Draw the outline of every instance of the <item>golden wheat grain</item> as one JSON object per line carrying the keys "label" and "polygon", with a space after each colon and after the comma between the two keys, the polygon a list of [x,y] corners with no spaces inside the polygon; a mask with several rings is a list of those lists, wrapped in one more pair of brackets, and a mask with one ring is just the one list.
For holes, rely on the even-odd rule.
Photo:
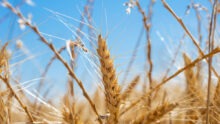
{"label": "golden wheat grain", "polygon": [[137,76],[132,80],[124,91],[121,95],[121,100],[126,100],[124,99],[129,98],[130,95],[139,82],[140,78],[139,74],[138,76]]}
{"label": "golden wheat grain", "polygon": [[9,124],[9,120],[7,110],[6,112],[7,107],[5,105],[3,100],[1,96],[0,97],[0,122],[4,124]]}
{"label": "golden wheat grain", "polygon": [[[193,69],[194,68],[190,68],[186,70],[185,69],[184,75],[185,73],[186,84],[187,82],[186,95],[190,98],[188,106],[193,107],[203,106],[201,105],[205,103],[204,102],[202,96],[202,88],[200,82],[197,81],[196,75]],[[187,111],[186,112],[186,119],[190,121],[187,121],[188,124],[191,124],[196,123],[200,116],[201,116],[199,111],[196,108],[195,110],[191,109]],[[185,64],[186,65],[190,64],[191,62],[191,60],[184,52],[183,56]]]}
{"label": "golden wheat grain", "polygon": [[107,120],[107,122],[108,124],[113,123],[117,124],[118,122],[118,118],[120,102],[120,87],[117,80],[116,73],[113,63],[113,61],[110,56],[110,53],[107,47],[106,41],[99,34],[98,41],[98,47],[97,51],[98,53],[101,65],[102,79],[103,77],[103,84],[105,88],[105,94],[107,106],[108,111],[110,112],[110,116]]}
{"label": "golden wheat grain", "polygon": [[150,124],[160,120],[164,115],[171,111],[179,105],[176,103],[171,103],[165,102],[165,103],[148,112],[145,114],[141,113],[143,114],[135,121],[135,124]]}
{"label": "golden wheat grain", "polygon": [[5,44],[4,44],[0,50],[0,74],[4,71],[2,70],[6,71],[5,68],[6,65],[8,60],[10,57],[6,49],[6,48],[8,44],[8,42]]}
{"label": "golden wheat grain", "polygon": [[[200,102],[201,104],[202,100],[202,93],[201,88],[202,90],[201,82],[198,82],[196,76],[195,72],[194,72],[193,68],[188,68],[190,69],[186,69],[184,73],[185,74],[185,78],[187,83],[187,89],[186,89],[188,94],[196,101],[194,102]],[[190,64],[192,62],[190,58],[185,54],[183,54],[183,56],[185,64],[186,65]]]}

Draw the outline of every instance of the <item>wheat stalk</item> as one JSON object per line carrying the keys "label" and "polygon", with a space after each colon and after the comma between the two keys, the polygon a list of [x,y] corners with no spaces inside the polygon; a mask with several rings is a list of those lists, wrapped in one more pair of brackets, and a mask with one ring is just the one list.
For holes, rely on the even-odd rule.
{"label": "wheat stalk", "polygon": [[[154,0],[151,0],[149,6],[148,15],[146,15],[144,10],[142,8],[138,0],[136,2],[136,4],[138,9],[142,16],[143,20],[143,24],[146,31],[146,37],[147,41],[146,50],[147,62],[149,65],[149,69],[147,73],[147,77],[149,81],[149,83],[150,91],[153,87],[153,80],[152,76],[153,68],[152,55],[152,51],[150,34],[151,24],[152,26],[151,22],[151,18],[152,14],[153,13],[152,8],[155,2]],[[148,98],[148,105],[150,108],[151,104],[151,96],[152,98],[151,93]]]}

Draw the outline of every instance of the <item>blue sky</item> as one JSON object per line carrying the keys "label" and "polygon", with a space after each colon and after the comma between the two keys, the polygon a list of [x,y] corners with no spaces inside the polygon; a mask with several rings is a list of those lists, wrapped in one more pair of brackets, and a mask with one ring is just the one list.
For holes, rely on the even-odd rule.
{"label": "blue sky", "polygon": [[[119,76],[119,81],[122,78],[140,32],[143,26],[142,22],[142,18],[140,14],[137,10],[137,8],[132,9],[131,14],[127,15],[125,11],[126,7],[122,5],[129,0],[95,0],[93,15],[93,26],[97,29],[96,33],[104,35],[104,37],[108,35],[107,39],[110,50],[115,62],[115,66],[117,67],[117,72]],[[17,21],[17,17],[8,11],[6,8],[0,7],[0,20],[6,15],[9,15],[6,19],[0,22],[0,40],[4,42],[8,40],[12,40],[12,44],[10,44],[10,50],[14,51],[15,41],[19,39],[22,40],[26,48],[26,55],[21,51],[14,52],[16,57],[12,58],[11,63],[16,63],[32,56],[36,56],[34,58],[26,61],[21,64],[20,71],[15,67],[11,69],[17,74],[21,74],[22,81],[30,80],[39,77],[45,66],[53,54],[40,42],[35,34],[27,28],[23,32],[19,27]],[[45,36],[48,40],[54,43],[58,49],[66,44],[65,40],[76,38],[73,33],[59,21],[55,14],[51,13],[49,10],[60,13],[79,20],[85,4],[87,0],[55,0],[51,1],[47,0],[33,0],[36,6],[30,6],[26,4],[23,5],[19,8],[26,17],[30,12],[33,16],[32,23],[37,25],[42,33],[49,34],[64,39],[64,41],[53,37]],[[183,30],[177,22],[163,6],[160,0],[157,0],[155,5],[153,8],[152,28],[151,32],[152,48],[152,56],[154,64],[154,77],[160,77],[167,68],[183,34]],[[185,15],[185,11],[191,0],[167,0],[167,1],[173,9],[183,20],[192,33],[197,39],[197,22],[195,13],[192,9],[189,15]],[[54,83],[54,90],[58,92],[65,90],[67,72],[58,61],[55,61],[50,70],[47,77],[47,82]],[[88,66],[89,69],[86,69],[86,65],[91,65],[91,62],[82,57],[77,64],[77,68],[76,72],[79,78],[84,82],[87,89],[95,89],[93,87],[97,80],[93,79],[93,74],[98,75],[94,70],[94,67]],[[138,49],[138,53],[133,67],[129,77],[130,79],[137,74],[141,74],[144,75],[145,51],[145,45],[146,41],[144,35],[141,41],[141,45]],[[185,38],[181,51],[186,51],[194,58],[197,56],[196,52],[189,38]],[[207,23],[206,18],[206,13],[201,10],[202,18],[202,30],[205,41],[207,36],[206,27]],[[194,0],[195,3],[199,3],[208,8],[210,13],[211,6],[208,0]],[[62,18],[65,22],[70,24],[75,27],[79,27],[79,22],[66,18]],[[148,1],[144,0],[140,0],[141,6],[146,10],[148,10]],[[22,1],[21,0],[9,0],[14,6]],[[70,60],[66,51],[62,54],[66,60]],[[85,46],[89,46],[88,42],[85,38]],[[82,54],[91,58],[90,54],[82,53]],[[177,70],[174,66],[173,71]],[[91,73],[87,71],[92,69]],[[86,27],[83,31],[87,31]],[[181,60],[181,56],[180,54],[179,60]],[[95,62],[93,63],[97,64],[99,63]],[[181,62],[179,64],[181,67]]]}

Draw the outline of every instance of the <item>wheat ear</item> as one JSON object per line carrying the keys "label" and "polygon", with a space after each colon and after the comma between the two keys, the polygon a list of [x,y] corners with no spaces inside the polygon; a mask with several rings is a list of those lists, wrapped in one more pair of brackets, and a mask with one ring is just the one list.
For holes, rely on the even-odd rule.
{"label": "wheat ear", "polygon": [[0,96],[0,109],[1,107],[0,112],[0,122],[5,124],[9,124],[8,115],[6,110],[7,108],[4,103],[4,102],[2,98],[2,96]]}
{"label": "wheat ear", "polygon": [[[196,75],[193,69],[194,68],[188,68],[190,69],[186,69],[185,72],[184,72],[187,84],[187,92],[191,97],[192,98],[196,101],[194,102],[201,103],[202,103],[201,98],[202,100],[202,94],[201,90],[202,86],[201,86],[200,82],[197,81]],[[190,58],[185,54],[183,54],[183,56],[185,64],[186,65],[190,64],[192,62]]]}
{"label": "wheat ear", "polygon": [[146,114],[142,114],[135,122],[135,124],[150,124],[159,120],[160,119],[169,112],[171,111],[179,105],[176,103],[171,103],[165,102],[164,104],[157,107]]}
{"label": "wheat ear", "polygon": [[108,117],[107,122],[108,124],[112,123],[117,124],[118,122],[118,117],[120,102],[120,87],[118,84],[118,83],[115,70],[113,63],[113,61],[110,57],[110,53],[107,47],[106,40],[101,37],[101,35],[99,35],[98,40],[98,48],[97,50],[99,57],[101,65],[101,71],[103,80],[103,84],[105,88],[105,93],[107,108],[109,110],[110,114],[109,119]]}
{"label": "wheat ear", "polygon": [[[188,68],[190,69],[186,69],[184,72],[187,85],[186,91],[186,95],[190,98],[188,106],[194,107],[201,106],[201,103],[205,103],[202,100],[201,85],[199,85],[199,83],[196,78],[196,75],[193,69],[194,68]],[[186,119],[190,121],[186,122],[189,124],[193,124],[193,123],[197,122],[198,118],[199,120],[200,115],[199,111],[197,109],[193,110],[194,109],[190,109],[186,111]],[[185,64],[186,65],[190,64],[191,62],[191,60],[184,52],[183,56]]]}
{"label": "wheat ear", "polygon": [[140,77],[139,75],[135,77],[129,84],[125,90],[121,95],[121,100],[126,100],[127,97],[128,99],[134,89],[137,85],[139,83]]}

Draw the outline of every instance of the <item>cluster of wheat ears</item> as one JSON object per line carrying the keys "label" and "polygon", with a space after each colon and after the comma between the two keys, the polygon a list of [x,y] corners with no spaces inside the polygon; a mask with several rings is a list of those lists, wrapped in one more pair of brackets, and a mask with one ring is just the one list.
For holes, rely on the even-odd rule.
{"label": "cluster of wheat ears", "polygon": [[[61,100],[62,104],[55,107],[48,101],[42,100],[40,105],[37,101],[30,100],[23,91],[22,85],[11,78],[10,67],[10,63],[11,56],[7,49],[10,42],[6,42],[0,46],[0,124],[6,124],[19,122],[30,123],[68,123],[72,124],[91,123],[124,124],[131,123],[138,124],[142,123],[147,124],[153,123],[168,124],[194,123],[198,124],[203,123],[212,124],[216,124],[220,123],[220,76],[212,61],[214,56],[220,52],[220,47],[215,47],[215,32],[217,29],[217,16],[220,10],[217,0],[209,1],[213,4],[211,12],[206,49],[204,51],[200,44],[202,34],[200,28],[198,28],[199,37],[198,40],[194,37],[182,20],[172,9],[165,0],[157,1],[162,3],[166,9],[176,20],[185,32],[184,37],[188,36],[199,53],[197,58],[193,60],[185,53],[182,54],[185,66],[170,75],[168,70],[162,79],[155,79],[152,75],[153,67],[152,56],[150,31],[152,22],[151,17],[153,13],[152,7],[156,1],[150,1],[147,14],[137,0],[130,1],[127,5],[134,5],[142,16],[142,21],[146,34],[146,62],[148,66],[145,81],[142,82],[140,75],[135,76],[131,81],[119,82],[115,67],[105,38],[101,35],[97,35],[97,47],[96,52],[99,59],[99,66],[102,78],[103,90],[97,89],[93,95],[89,94],[86,89],[83,82],[75,74],[73,65],[65,61],[61,53],[64,49],[69,49],[73,60],[75,57],[74,48],[78,46],[83,48],[83,44],[69,41],[69,48],[63,47],[59,50],[41,34],[37,26],[28,21],[19,10],[7,1],[3,0],[2,4],[5,8],[10,10],[14,14],[39,37],[40,41],[51,50],[54,54],[42,75],[44,76],[55,59],[59,60],[66,69],[70,78],[68,82],[68,90]],[[182,73],[185,75],[185,87],[184,91],[179,90],[178,86],[172,87],[173,86],[164,87],[170,80]],[[82,93],[85,100],[81,101],[76,100],[74,95],[74,82],[78,85]],[[201,61],[205,61],[208,66],[207,72],[208,78],[205,78],[201,75],[203,66]],[[199,23],[201,20],[197,6],[193,6],[196,12]],[[125,73],[131,71],[130,67],[134,61],[132,58]],[[167,99],[171,96],[177,96],[183,100]],[[84,7],[89,21],[91,17],[88,13],[88,7]],[[217,78],[217,84],[213,84],[213,76]],[[15,82],[17,86],[13,86],[11,82]],[[43,83],[41,83],[38,89],[42,87]],[[206,85],[201,84],[206,80]],[[18,47],[22,47],[22,44],[18,44]],[[174,57],[172,64],[176,61]],[[144,89],[137,88],[138,85]],[[88,0],[90,3],[94,0]],[[124,86],[119,84],[128,84]],[[89,52],[85,48],[84,51]],[[200,27],[200,22],[197,26]],[[56,98],[54,96],[52,100]]]}

